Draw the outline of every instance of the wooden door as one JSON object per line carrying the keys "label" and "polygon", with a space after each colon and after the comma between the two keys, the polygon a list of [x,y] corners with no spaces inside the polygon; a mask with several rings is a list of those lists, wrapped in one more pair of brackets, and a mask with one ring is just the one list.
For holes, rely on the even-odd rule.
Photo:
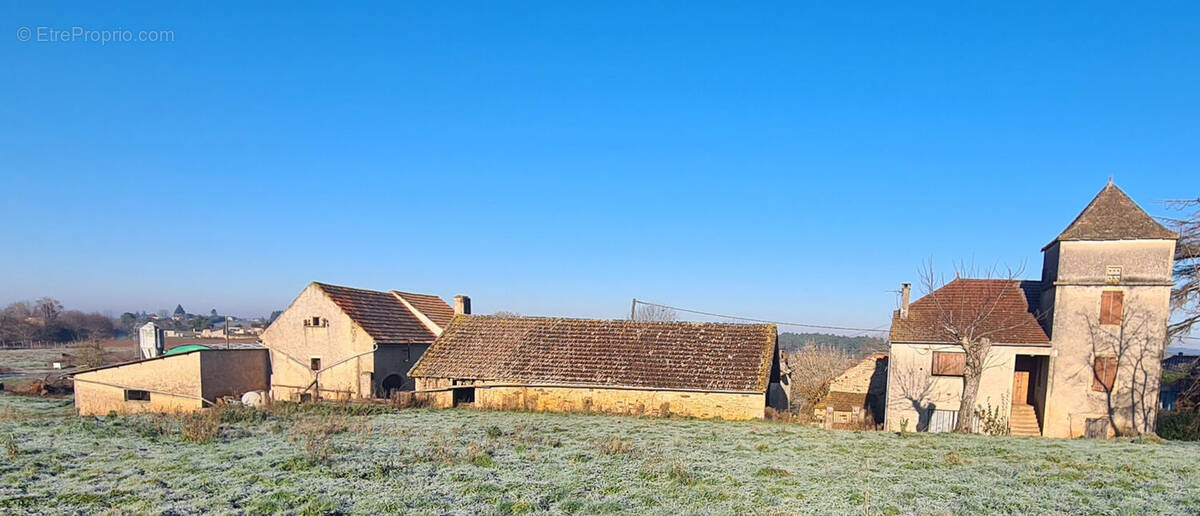
{"label": "wooden door", "polygon": [[1027,371],[1015,371],[1014,376],[1012,392],[1012,402],[1015,404],[1028,404],[1029,385],[1030,373]]}

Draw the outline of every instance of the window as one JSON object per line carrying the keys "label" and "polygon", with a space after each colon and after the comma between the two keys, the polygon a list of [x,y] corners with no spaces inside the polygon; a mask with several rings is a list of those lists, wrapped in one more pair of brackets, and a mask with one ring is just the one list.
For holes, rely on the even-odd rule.
{"label": "window", "polygon": [[319,371],[321,368],[321,358],[317,357],[312,357],[314,358],[310,358],[310,366],[311,370],[315,371]]}
{"label": "window", "polygon": [[146,402],[150,401],[150,392],[143,390],[136,390],[128,389],[124,391],[124,395],[125,401],[139,401]]}
{"label": "window", "polygon": [[934,352],[932,356],[932,374],[939,376],[963,376],[965,372],[965,362],[966,354],[957,352]]}
{"label": "window", "polygon": [[1094,358],[1094,371],[1092,389],[1099,392],[1110,392],[1114,384],[1117,371],[1117,358],[1114,356],[1103,356]]}
{"label": "window", "polygon": [[1117,284],[1121,282],[1122,276],[1122,268],[1119,266],[1107,266],[1106,271],[1106,282],[1109,284]]}
{"label": "window", "polygon": [[1100,320],[1100,325],[1118,325],[1122,323],[1123,305],[1123,292],[1119,291],[1107,291],[1102,293]]}
{"label": "window", "polygon": [[325,326],[326,320],[325,320],[318,316],[314,316],[305,320],[305,326],[318,327]]}

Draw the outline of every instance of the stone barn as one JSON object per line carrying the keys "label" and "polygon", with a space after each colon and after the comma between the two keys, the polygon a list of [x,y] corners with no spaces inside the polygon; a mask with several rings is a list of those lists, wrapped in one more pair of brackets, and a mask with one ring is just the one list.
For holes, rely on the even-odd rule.
{"label": "stone barn", "polygon": [[143,412],[191,412],[215,404],[219,398],[228,396],[239,398],[248,391],[267,391],[271,372],[266,349],[197,349],[191,351],[160,356],[148,359],[105,366],[77,372],[73,375],[76,409],[80,415],[104,415],[112,412],[124,414]]}
{"label": "stone barn", "polygon": [[786,408],[787,398],[779,396],[780,366],[775,325],[763,325],[487,316],[457,316],[410,371],[419,392],[439,408],[468,403],[480,408],[623,413],[741,420],[763,418],[766,407]]}
{"label": "stone barn", "polygon": [[[414,382],[406,373],[454,316],[455,309],[437,296],[396,291],[376,291],[314,282],[307,286],[289,306],[261,335],[262,342],[270,351],[273,374],[271,381],[271,397],[276,400],[355,399],[390,396],[394,392],[414,389]],[[455,303],[459,310],[469,313],[469,298],[458,296]]]}
{"label": "stone barn", "polygon": [[855,427],[866,425],[883,425],[887,391],[887,369],[888,355],[884,353],[873,353],[857,363],[830,383],[829,392],[824,399],[814,407],[814,417],[819,421],[824,421],[828,427],[843,425]]}

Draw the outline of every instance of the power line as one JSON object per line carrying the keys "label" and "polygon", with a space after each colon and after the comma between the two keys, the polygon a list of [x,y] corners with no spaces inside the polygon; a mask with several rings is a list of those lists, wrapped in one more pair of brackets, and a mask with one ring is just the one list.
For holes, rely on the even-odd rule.
{"label": "power line", "polygon": [[671,306],[634,299],[633,302],[634,305],[640,304],[669,309],[677,311],[714,317],[753,322],[818,329],[853,331],[858,331],[866,333],[877,332],[881,333],[889,330],[880,329],[885,325],[881,325],[875,328],[866,328],[848,327],[802,323],[788,322],[767,320],[714,313]]}

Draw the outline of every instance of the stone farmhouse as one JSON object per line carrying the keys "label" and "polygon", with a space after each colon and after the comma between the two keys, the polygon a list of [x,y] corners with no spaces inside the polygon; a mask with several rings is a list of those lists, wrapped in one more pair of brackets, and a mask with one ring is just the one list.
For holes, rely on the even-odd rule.
{"label": "stone farmhouse", "polygon": [[670,415],[738,420],[762,418],[768,406],[784,410],[788,404],[780,386],[780,364],[775,325],[760,325],[459,315],[455,318],[408,373],[435,407],[449,407],[465,403],[484,408]]}
{"label": "stone farmhouse", "polygon": [[[272,372],[270,391],[274,400],[357,399],[389,396],[394,392],[413,389],[415,385],[407,373],[453,318],[456,310],[436,296],[395,291],[385,292],[338,286],[314,282],[307,286],[289,306],[262,334],[261,340],[270,353]],[[457,311],[469,314],[470,299],[459,295],[455,300]]]}
{"label": "stone farmhouse", "polygon": [[1109,415],[1119,430],[1145,431],[1154,428],[1166,335],[1176,234],[1160,225],[1110,181],[1064,231],[1042,249],[1044,257],[1041,280],[956,279],[910,304],[908,283],[903,286],[901,306],[892,317],[885,426],[894,432],[906,423],[910,431],[947,431],[954,428],[963,387],[964,352],[946,332],[947,321],[969,322],[993,344],[985,362],[977,402],[1007,418],[1011,434],[1065,437],[1112,435]]}

